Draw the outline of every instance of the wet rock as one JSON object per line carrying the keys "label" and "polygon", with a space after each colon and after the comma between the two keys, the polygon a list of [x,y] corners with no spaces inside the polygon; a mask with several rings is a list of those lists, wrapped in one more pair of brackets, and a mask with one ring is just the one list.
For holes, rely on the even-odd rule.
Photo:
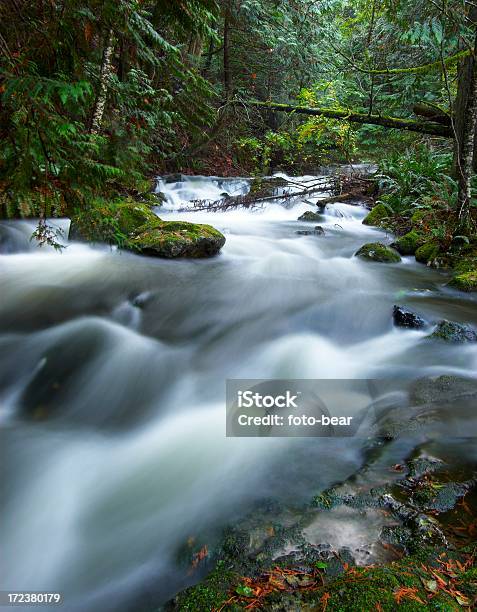
{"label": "wet rock", "polygon": [[302,235],[309,236],[313,235],[317,236],[324,235],[325,233],[324,229],[320,226],[316,226],[313,230],[300,230],[296,231],[297,236],[298,235]]}
{"label": "wet rock", "polygon": [[410,389],[410,400],[413,405],[419,405],[430,404],[436,402],[451,402],[461,397],[477,395],[477,382],[475,379],[455,377],[455,376],[444,375],[436,378],[426,378],[420,379],[414,382]]}
{"label": "wet rock", "polygon": [[355,255],[363,259],[383,263],[396,263],[401,261],[400,255],[393,249],[381,243],[378,242],[374,243],[368,243],[364,245],[357,251]]}
{"label": "wet rock", "polygon": [[412,230],[395,241],[392,246],[402,255],[414,255],[419,247],[426,241],[423,235],[415,230]]}
{"label": "wet rock", "polygon": [[386,220],[392,215],[392,211],[388,207],[382,203],[380,203],[373,208],[363,221],[363,224],[370,226],[382,227]]}
{"label": "wet rock", "polygon": [[133,249],[142,254],[150,255],[167,258],[178,258],[183,257],[198,258],[209,257],[217,254],[225,243],[225,238],[222,233],[209,225],[175,221],[157,222],[154,226],[141,231],[131,239],[131,245]]}
{"label": "wet rock", "polygon": [[398,305],[394,305],[393,310],[393,319],[394,323],[397,327],[401,327],[413,329],[418,329],[422,328],[426,326],[426,321],[418,315],[407,309]]}
{"label": "wet rock", "polygon": [[441,320],[438,324],[434,332],[426,337],[429,339],[435,339],[452,343],[458,343],[473,342],[477,341],[477,333],[470,326],[445,320]]}
{"label": "wet rock", "polygon": [[311,211],[307,211],[299,217],[298,220],[299,221],[316,222],[321,220],[321,215],[318,213]]}

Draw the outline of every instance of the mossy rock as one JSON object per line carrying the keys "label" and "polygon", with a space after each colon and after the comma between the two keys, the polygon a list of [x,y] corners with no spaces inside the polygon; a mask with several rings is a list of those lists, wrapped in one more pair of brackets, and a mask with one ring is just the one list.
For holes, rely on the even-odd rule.
{"label": "mossy rock", "polygon": [[435,330],[431,335],[426,338],[431,339],[435,339],[447,342],[455,343],[472,342],[477,342],[477,334],[470,326],[446,320],[442,320],[438,324]]}
{"label": "mossy rock", "polygon": [[378,242],[374,243],[368,243],[364,245],[356,252],[356,256],[368,260],[383,263],[396,263],[402,261],[399,253],[393,249],[381,243]]}
{"label": "mossy rock", "polygon": [[417,249],[415,253],[415,257],[418,262],[426,264],[431,263],[439,254],[440,248],[437,242],[433,240],[429,240]]}
{"label": "mossy rock", "polygon": [[422,246],[425,241],[425,239],[423,235],[415,230],[411,230],[411,231],[401,237],[393,243],[393,247],[402,255],[414,255],[419,247]]}
{"label": "mossy rock", "polygon": [[315,222],[319,221],[323,218],[322,217],[321,215],[315,212],[311,211],[306,211],[305,213],[301,215],[298,219],[298,221]]}
{"label": "mossy rock", "polygon": [[462,291],[471,292],[477,292],[477,269],[466,273],[458,274],[450,281],[449,285],[453,287]]}
{"label": "mossy rock", "polygon": [[187,257],[194,258],[210,257],[217,254],[225,243],[225,238],[222,233],[209,225],[177,221],[158,221],[154,226],[140,231],[131,239],[131,247],[136,251],[143,254],[169,258]]}
{"label": "mossy rock", "polygon": [[392,210],[384,204],[380,203],[373,208],[363,221],[363,224],[370,226],[382,227],[383,223],[392,215]]}
{"label": "mossy rock", "polygon": [[79,210],[72,216],[69,235],[69,239],[114,243],[124,242],[136,232],[139,228],[157,223],[159,219],[147,204],[131,200],[124,200],[115,202],[99,201],[93,202],[90,206]]}

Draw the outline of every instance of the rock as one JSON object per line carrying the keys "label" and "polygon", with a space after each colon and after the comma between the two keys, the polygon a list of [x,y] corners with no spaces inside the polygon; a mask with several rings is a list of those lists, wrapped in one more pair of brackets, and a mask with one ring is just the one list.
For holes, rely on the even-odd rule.
{"label": "rock", "polygon": [[146,204],[127,200],[121,202],[107,203],[97,203],[88,209],[79,211],[72,219],[69,238],[117,244],[123,248],[144,254],[166,258],[185,257],[197,258],[213,256],[219,252],[225,242],[225,237],[217,230],[209,225],[175,221],[162,221]]}
{"label": "rock", "polygon": [[450,280],[449,286],[453,287],[462,291],[471,292],[477,291],[477,270],[472,271],[455,275],[451,281]]}
{"label": "rock", "polygon": [[318,213],[310,211],[307,211],[297,219],[299,221],[316,222],[321,220],[321,215]]}
{"label": "rock", "polygon": [[436,241],[432,240],[426,242],[415,251],[415,257],[418,262],[427,264],[431,264],[434,259],[439,255],[440,248]]}
{"label": "rock", "polygon": [[409,391],[410,402],[414,405],[423,405],[437,402],[441,403],[448,402],[452,402],[458,398],[469,396],[477,395],[477,380],[447,375],[443,375],[436,378],[423,378],[418,380],[413,383]]}
{"label": "rock", "polygon": [[364,245],[357,251],[355,255],[363,259],[384,263],[396,263],[402,260],[401,259],[400,255],[393,249],[381,243],[378,242],[374,243],[368,243]]}
{"label": "rock", "polygon": [[325,233],[324,229],[320,226],[316,226],[313,230],[299,230],[295,232],[297,233],[295,234],[308,236],[313,235],[324,235]]}
{"label": "rock", "polygon": [[363,224],[370,226],[374,226],[381,227],[384,221],[392,215],[392,210],[382,203],[380,203],[373,208],[363,221]]}
{"label": "rock", "polygon": [[471,342],[477,342],[477,333],[470,326],[445,320],[441,320],[438,324],[434,332],[426,337],[429,339],[436,339],[448,342],[456,343]]}
{"label": "rock", "polygon": [[401,327],[413,329],[418,329],[422,328],[426,326],[426,321],[416,314],[411,311],[399,306],[394,305],[393,310],[393,319],[394,323],[397,327]]}
{"label": "rock", "polygon": [[140,231],[131,241],[132,248],[138,252],[144,254],[168,258],[187,257],[196,258],[209,257],[217,254],[225,243],[225,238],[222,233],[209,225],[177,221],[171,221],[163,222],[159,221],[155,226]]}
{"label": "rock", "polygon": [[412,230],[395,241],[392,246],[402,255],[414,255],[419,247],[423,244],[425,240],[422,234],[421,234],[415,230]]}
{"label": "rock", "polygon": [[156,224],[160,220],[147,204],[129,200],[117,202],[99,202],[84,210],[79,210],[71,219],[69,234],[69,240],[80,240],[104,242],[114,242],[114,236],[117,231],[127,237],[140,228],[144,226]]}

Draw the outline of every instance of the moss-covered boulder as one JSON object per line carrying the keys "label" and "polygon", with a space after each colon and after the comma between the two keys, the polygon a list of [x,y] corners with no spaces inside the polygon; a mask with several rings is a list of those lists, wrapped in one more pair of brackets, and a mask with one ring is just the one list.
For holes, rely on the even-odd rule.
{"label": "moss-covered boulder", "polygon": [[373,208],[363,221],[363,224],[370,226],[382,227],[383,223],[393,214],[389,207],[382,203],[380,203]]}
{"label": "moss-covered boulder", "polygon": [[316,222],[321,220],[322,218],[320,214],[312,211],[307,211],[299,217],[298,220],[299,221]]}
{"label": "moss-covered boulder", "polygon": [[89,207],[78,211],[72,218],[69,239],[115,244],[123,248],[143,254],[167,258],[186,257],[196,258],[213,256],[221,249],[225,242],[225,237],[217,230],[209,225],[175,221],[162,221],[147,204],[129,200],[115,202],[96,202]]}
{"label": "moss-covered boulder", "polygon": [[455,275],[449,284],[451,286],[462,291],[471,292],[477,292],[477,270],[472,271]]}
{"label": "moss-covered boulder", "polygon": [[418,248],[415,253],[415,257],[418,262],[426,264],[430,264],[439,256],[440,248],[437,242],[433,240],[429,240]]}
{"label": "moss-covered boulder", "polygon": [[477,332],[473,329],[470,326],[446,320],[442,320],[438,324],[433,333],[426,338],[430,339],[434,339],[452,343],[477,342]]}
{"label": "moss-covered boulder", "polygon": [[396,263],[402,260],[398,252],[390,247],[378,242],[374,243],[368,243],[364,245],[356,252],[356,256],[363,259],[383,263]]}
{"label": "moss-covered boulder", "polygon": [[147,204],[131,200],[109,202],[105,201],[95,201],[90,206],[77,210],[71,219],[69,235],[69,240],[81,240],[122,244],[139,228],[157,223],[159,219]]}
{"label": "moss-covered boulder", "polygon": [[425,241],[425,239],[423,235],[415,230],[411,230],[411,231],[402,236],[397,240],[393,243],[393,247],[402,255],[414,255],[419,247],[423,245]]}
{"label": "moss-covered boulder", "polygon": [[187,257],[194,258],[210,257],[217,254],[225,243],[225,238],[221,232],[209,225],[177,221],[159,221],[153,226],[139,231],[131,240],[131,246],[134,250],[143,254],[169,258]]}

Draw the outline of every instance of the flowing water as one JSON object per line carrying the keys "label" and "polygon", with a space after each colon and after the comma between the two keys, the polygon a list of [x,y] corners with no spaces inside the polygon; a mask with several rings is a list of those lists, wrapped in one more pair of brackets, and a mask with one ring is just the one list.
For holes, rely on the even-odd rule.
{"label": "flowing water", "polygon": [[248,191],[248,181],[193,177],[174,183],[158,182],[167,199],[160,217],[211,223],[226,235],[227,243],[218,257],[209,260],[167,261],[72,242],[62,253],[30,243],[32,222],[3,223],[0,236],[0,391],[3,458],[1,462],[2,502],[1,519],[2,562],[0,589],[63,591],[66,611],[134,610],[139,597],[150,593],[152,609],[194,579],[179,561],[181,548],[191,536],[213,545],[222,527],[248,511],[259,500],[271,497],[291,506],[305,502],[318,491],[353,474],[363,463],[363,438],[225,438],[225,380],[229,378],[302,378],[353,379],[453,374],[477,375],[477,344],[447,345],[423,340],[428,331],[394,329],[391,316],[393,303],[405,304],[431,320],[443,318],[477,324],[476,299],[447,289],[447,276],[405,257],[400,264],[387,265],[364,262],[352,256],[362,243],[378,240],[391,242],[390,236],[361,224],[366,208],[347,204],[329,205],[322,218],[325,236],[297,236],[296,231],[311,226],[296,219],[314,205],[300,201],[288,206],[274,203],[254,211],[235,210],[223,213],[185,213],[178,210],[191,199],[212,199]]}

